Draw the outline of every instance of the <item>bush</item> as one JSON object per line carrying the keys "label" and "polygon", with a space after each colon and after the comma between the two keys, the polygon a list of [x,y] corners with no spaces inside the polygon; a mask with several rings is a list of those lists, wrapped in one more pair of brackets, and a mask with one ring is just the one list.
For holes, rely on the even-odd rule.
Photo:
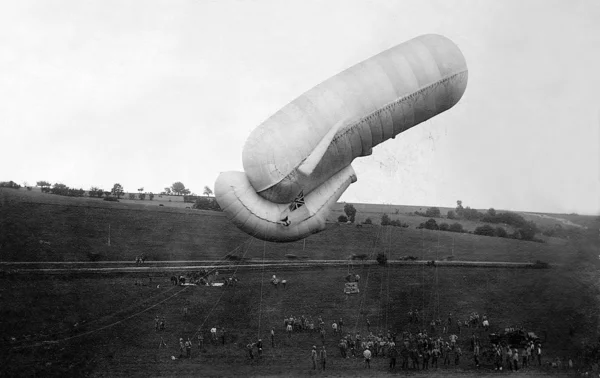
{"label": "bush", "polygon": [[129,193],[128,196],[130,200],[135,200],[135,194],[133,193]]}
{"label": "bush", "polygon": [[449,225],[446,223],[441,223],[439,226],[439,230],[442,231],[449,231]]}
{"label": "bush", "polygon": [[450,219],[456,219],[456,215],[454,211],[451,210],[447,212],[447,218]]}
{"label": "bush", "polygon": [[344,215],[340,215],[337,220],[338,220],[338,222],[342,223],[346,223],[348,220],[348,218]]}
{"label": "bush", "polygon": [[483,226],[477,227],[474,232],[474,234],[478,235],[489,236],[495,236],[495,232],[494,228],[489,225],[485,225]]}
{"label": "bush", "polygon": [[365,224],[370,224],[368,225],[372,224],[372,220],[369,218],[368,218],[362,223]]}
{"label": "bush", "polygon": [[11,180],[12,181],[6,182],[0,182],[0,187],[4,187],[14,189],[18,189],[21,187],[20,185],[16,183]]}
{"label": "bush", "polygon": [[495,233],[497,237],[501,237],[504,238],[508,236],[508,235],[507,231],[503,228],[502,227],[498,227],[495,229]]}
{"label": "bush", "polygon": [[344,211],[347,216],[348,220],[353,223],[355,220],[356,210],[352,204],[345,204],[344,207]]}
{"label": "bush", "polygon": [[376,258],[377,262],[381,265],[386,265],[388,260],[386,255],[383,253],[379,253]]}
{"label": "bush", "polygon": [[103,200],[106,201],[115,202],[119,202],[119,200],[115,197],[107,196],[106,198],[105,196]]}
{"label": "bush", "polygon": [[431,207],[427,209],[425,213],[426,216],[432,218],[439,218],[441,215],[440,209],[437,207]]}
{"label": "bush", "polygon": [[[205,210],[218,211],[222,211],[215,198],[213,197],[198,197],[192,207],[194,209]],[[171,202],[171,200],[168,201]]]}
{"label": "bush", "polygon": [[297,259],[298,257],[297,255],[293,254],[286,254],[285,257],[289,259]]}
{"label": "bush", "polygon": [[463,228],[462,224],[455,222],[449,226],[449,231],[452,232],[463,233],[465,232]]}
{"label": "bush", "polygon": [[530,221],[518,229],[520,233],[522,241],[523,240],[534,240],[535,236],[535,234],[539,231],[535,223]]}
{"label": "bush", "polygon": [[430,219],[424,223],[424,228],[432,230],[438,230],[439,228],[435,219],[432,218]]}
{"label": "bush", "polygon": [[225,259],[233,261],[238,261],[242,259],[238,256],[230,253],[225,256]]}
{"label": "bush", "polygon": [[381,225],[383,226],[390,225],[391,223],[389,216],[385,213],[384,213],[381,218]]}
{"label": "bush", "polygon": [[362,253],[364,254],[353,254],[352,256],[352,260],[365,260],[368,256],[369,255]]}

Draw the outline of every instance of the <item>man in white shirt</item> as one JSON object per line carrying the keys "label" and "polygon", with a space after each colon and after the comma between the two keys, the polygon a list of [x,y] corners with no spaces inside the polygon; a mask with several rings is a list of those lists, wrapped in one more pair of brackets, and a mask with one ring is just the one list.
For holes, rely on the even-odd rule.
{"label": "man in white shirt", "polygon": [[365,367],[370,369],[370,360],[372,355],[371,352],[368,347],[367,347],[363,353],[363,354],[365,361]]}
{"label": "man in white shirt", "polygon": [[211,333],[211,338],[214,344],[217,340],[217,329],[216,327],[212,327],[210,331]]}

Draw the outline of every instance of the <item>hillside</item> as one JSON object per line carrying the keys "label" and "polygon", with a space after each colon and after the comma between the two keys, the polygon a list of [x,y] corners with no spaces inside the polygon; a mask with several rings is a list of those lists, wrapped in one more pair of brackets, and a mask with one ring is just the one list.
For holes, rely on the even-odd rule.
{"label": "hillside", "polygon": [[[439,259],[451,256],[458,260],[505,261],[525,262],[540,260],[551,263],[563,263],[576,256],[577,248],[569,240],[544,237],[545,243],[540,243],[456,233],[415,229],[417,225],[428,218],[402,213],[391,216],[410,224],[410,228],[384,227],[376,225],[365,225],[359,228],[350,224],[329,223],[326,231],[295,243],[277,244],[254,240],[228,222],[222,213],[179,208],[142,205],[134,203],[116,203],[87,198],[75,198],[6,189],[0,189],[0,245],[2,261],[89,261],[93,259],[108,261],[132,261],[140,254],[146,254],[151,261],[166,261],[220,259],[229,253],[238,254],[247,249],[246,257],[272,259],[280,259],[291,254],[299,258],[322,259],[346,259],[355,254],[372,254],[390,250],[391,259],[409,255],[425,259]],[[358,217],[378,214],[379,205],[368,206],[357,204]],[[459,221],[469,231],[481,224],[475,222]],[[331,217],[336,219],[344,204],[338,204]],[[399,208],[407,211],[413,208]],[[110,226],[110,247],[108,245]]]}

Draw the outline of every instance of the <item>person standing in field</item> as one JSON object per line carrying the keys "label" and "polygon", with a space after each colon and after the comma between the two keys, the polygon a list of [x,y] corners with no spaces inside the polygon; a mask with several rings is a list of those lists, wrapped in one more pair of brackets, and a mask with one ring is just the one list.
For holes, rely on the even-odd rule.
{"label": "person standing in field", "polygon": [[262,349],[263,345],[262,343],[262,339],[259,339],[257,343],[256,343],[259,360],[262,356]]}
{"label": "person standing in field", "polygon": [[198,347],[201,352],[204,347],[204,337],[202,331],[203,330],[199,330],[197,338],[198,338]]}
{"label": "person standing in field", "polygon": [[365,368],[371,369],[370,368],[370,362],[372,354],[368,347],[367,347],[363,353],[365,364]]}
{"label": "person standing in field", "polygon": [[275,348],[275,345],[274,340],[275,336],[274,329],[271,329],[270,336],[271,340],[272,348]]}
{"label": "person standing in field", "polygon": [[254,359],[253,350],[254,345],[253,343],[249,343],[248,345],[247,343],[246,350],[248,351],[249,357],[252,361]]}
{"label": "person standing in field", "polygon": [[185,344],[182,337],[179,341],[180,349],[180,353],[179,358],[183,358],[183,357],[185,350]]}
{"label": "person standing in field", "polygon": [[539,367],[540,366],[542,366],[541,361],[541,357],[542,353],[541,344],[537,344],[537,349],[536,347],[535,351],[537,358]]}
{"label": "person standing in field", "polygon": [[459,365],[460,362],[460,358],[462,354],[461,348],[459,347],[458,346],[455,350],[455,365]]}
{"label": "person standing in field", "polygon": [[326,368],[326,364],[327,354],[325,347],[326,346],[323,346],[319,354],[319,357],[323,372]]}
{"label": "person standing in field", "polygon": [[311,359],[313,367],[313,370],[316,370],[317,368],[317,353],[316,346],[313,346],[311,352]]}
{"label": "person standing in field", "polygon": [[389,351],[388,354],[388,355],[390,359],[390,363],[389,367],[390,371],[394,371],[396,366],[396,360],[398,356],[398,352],[395,346],[392,346]]}
{"label": "person standing in field", "polygon": [[191,358],[191,350],[192,344],[190,340],[188,339],[185,343],[186,356],[187,358]]}
{"label": "person standing in field", "polygon": [[474,348],[473,354],[474,362],[475,366],[478,367],[480,366],[479,360],[480,352],[480,347],[478,342],[476,342]]}
{"label": "person standing in field", "polygon": [[517,349],[515,348],[513,351],[513,366],[515,371],[518,371],[518,365],[519,357]]}

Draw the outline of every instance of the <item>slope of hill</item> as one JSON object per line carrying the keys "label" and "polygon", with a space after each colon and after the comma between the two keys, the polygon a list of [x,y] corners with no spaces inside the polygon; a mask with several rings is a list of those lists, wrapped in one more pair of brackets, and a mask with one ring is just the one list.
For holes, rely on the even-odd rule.
{"label": "slope of hill", "polygon": [[[47,194],[37,194],[0,188],[0,254],[2,261],[88,261],[97,259],[107,261],[133,261],[139,254],[146,254],[151,261],[222,259],[227,253],[238,254],[247,249],[247,257],[273,259],[280,259],[287,255],[317,259],[346,259],[355,254],[372,255],[385,250],[391,252],[390,259],[410,255],[425,259],[439,259],[449,256],[461,260],[506,261],[524,262],[540,260],[551,263],[563,263],[575,256],[577,249],[565,239],[545,238],[546,243],[539,243],[474,235],[414,229],[427,218],[399,213],[396,217],[410,224],[410,228],[384,227],[376,225],[365,225],[359,228],[354,225],[330,223],[326,231],[294,243],[267,243],[251,238],[228,222],[222,213],[187,209],[106,202],[96,199],[63,197]],[[461,221],[467,229],[476,227],[477,223]]]}

